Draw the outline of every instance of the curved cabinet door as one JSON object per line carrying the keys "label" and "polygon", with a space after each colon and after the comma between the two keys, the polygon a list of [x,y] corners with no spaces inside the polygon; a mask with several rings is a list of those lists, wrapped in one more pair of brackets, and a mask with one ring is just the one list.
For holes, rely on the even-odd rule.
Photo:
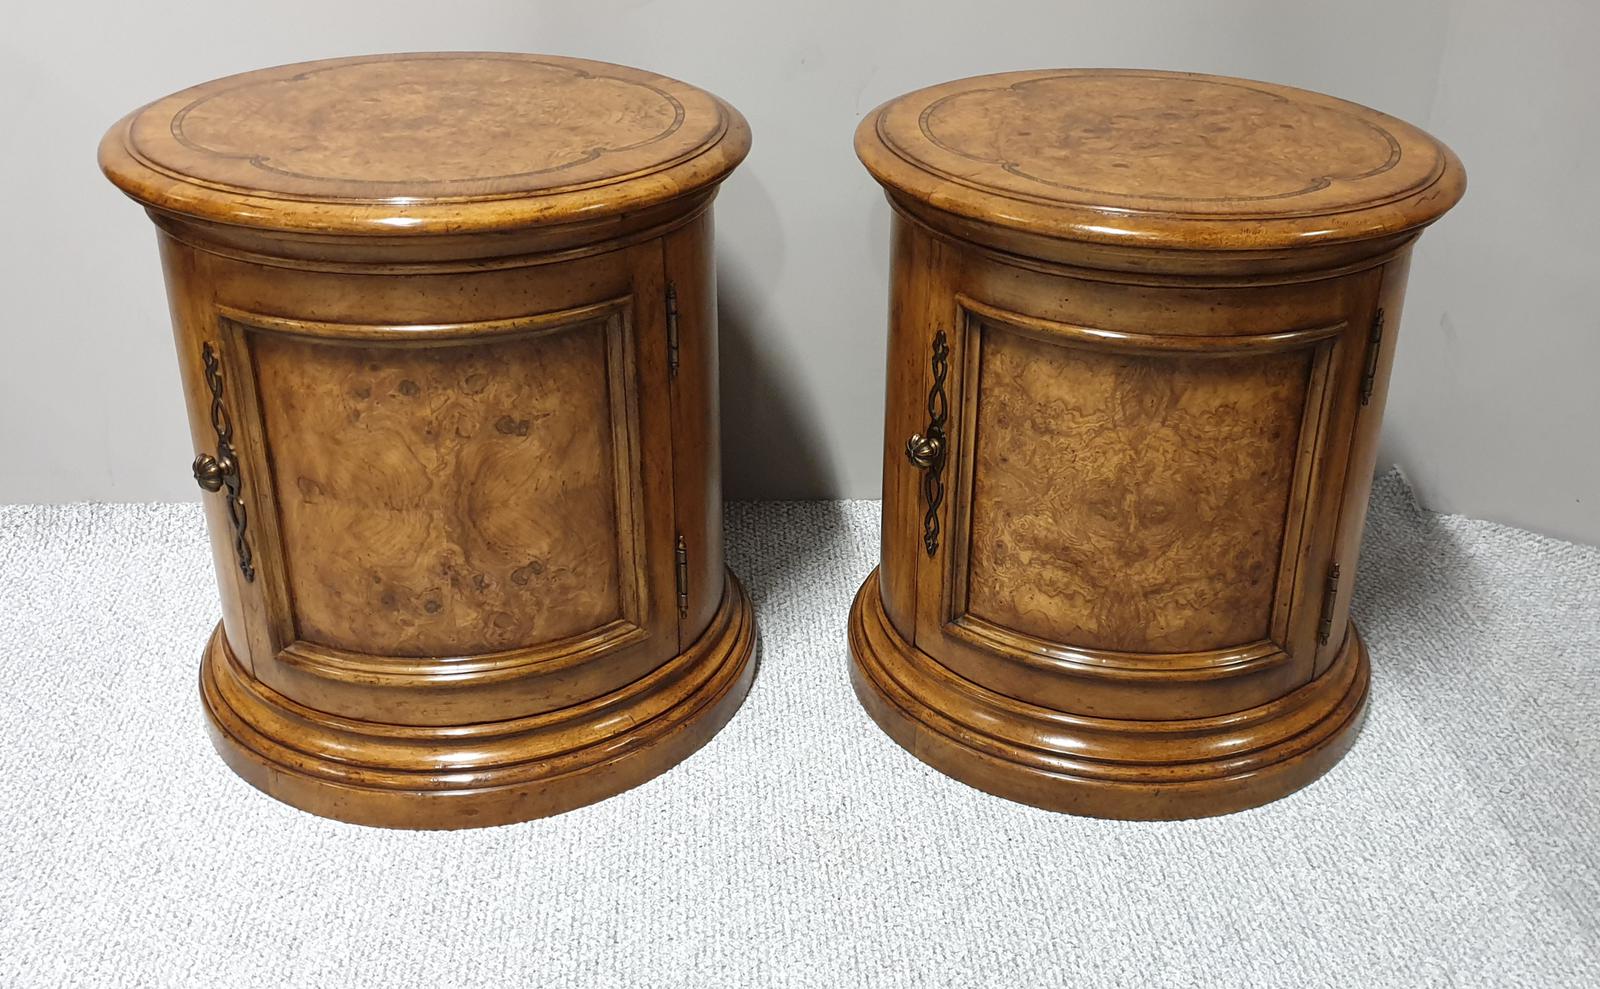
{"label": "curved cabinet door", "polygon": [[[675,655],[679,650],[669,417],[639,412],[670,407],[659,246],[627,254],[636,268],[613,262],[580,281],[594,298],[555,310],[446,323],[294,318],[223,303],[213,329],[229,385],[256,575],[240,592],[260,596],[260,608],[247,607],[247,641],[232,648],[258,679],[303,705],[347,717],[398,724],[452,724],[469,712],[474,719],[519,717],[580,703],[632,682]],[[554,271],[494,273],[496,279],[560,278]],[[442,282],[431,293],[450,299]]]}
{"label": "curved cabinet door", "polygon": [[[931,426],[940,403],[949,405],[937,470],[944,503],[924,516],[917,574],[915,644],[950,669],[1003,694],[1064,711],[1111,718],[1208,717],[1262,704],[1312,679],[1326,582],[1320,574],[1335,528],[1316,519],[1337,500],[1319,496],[1326,475],[1342,473],[1352,365],[1353,314],[1370,299],[1370,279],[1352,278],[1285,310],[1271,299],[1218,292],[1216,311],[1235,313],[1215,326],[1170,321],[1165,314],[1195,312],[1194,299],[1172,300],[1156,289],[1050,282],[1019,291],[1015,276],[989,277],[973,265],[963,294],[927,336]],[[940,499],[925,482],[920,509]]]}

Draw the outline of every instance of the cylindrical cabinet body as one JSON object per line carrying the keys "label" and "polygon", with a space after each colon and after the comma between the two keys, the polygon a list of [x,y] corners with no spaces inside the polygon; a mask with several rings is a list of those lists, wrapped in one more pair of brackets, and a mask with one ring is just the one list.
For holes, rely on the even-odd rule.
{"label": "cylindrical cabinet body", "polygon": [[1169,73],[1061,70],[967,79],[898,98],[867,117],[857,132],[857,150],[895,207],[881,566],[861,588],[850,621],[856,692],[880,726],[917,756],[973,786],[1048,808],[1107,817],[1168,818],[1224,813],[1265,802],[1311,781],[1349,748],[1366,704],[1367,654],[1347,615],[1411,242],[1463,194],[1464,174],[1449,150],[1401,121],[1318,94],[1232,79]]}
{"label": "cylindrical cabinet body", "polygon": [[241,776],[278,798],[324,816],[395,827],[461,827],[528,819],[591,802],[648,779],[696,749],[729,718],[748,689],[753,628],[749,604],[722,564],[711,197],[748,150],[748,128],[733,108],[682,83],[605,63],[522,55],[416,55],[337,60],[265,70],[206,84],[150,105],[112,128],[101,147],[102,168],[156,220],[224,613],[202,662],[201,689],[217,749]]}

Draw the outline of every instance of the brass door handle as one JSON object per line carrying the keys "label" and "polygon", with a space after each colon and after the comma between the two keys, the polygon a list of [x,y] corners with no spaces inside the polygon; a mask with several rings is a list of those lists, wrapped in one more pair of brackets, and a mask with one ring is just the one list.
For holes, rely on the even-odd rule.
{"label": "brass door handle", "polygon": [[233,433],[230,414],[223,402],[224,386],[220,361],[212,345],[208,342],[203,345],[202,358],[206,382],[212,398],[211,419],[217,438],[217,452],[215,456],[203,453],[196,456],[192,464],[193,476],[200,487],[209,493],[226,490],[227,506],[234,533],[235,549],[241,571],[247,581],[253,582],[255,574],[252,551],[246,538],[248,512],[241,495],[242,483],[239,461],[232,444]]}
{"label": "brass door handle", "polygon": [[905,450],[908,461],[923,472],[922,484],[926,505],[923,527],[924,546],[929,556],[934,556],[938,547],[940,527],[939,512],[944,496],[942,474],[946,459],[946,426],[949,411],[945,388],[949,351],[946,333],[942,329],[935,334],[931,356],[933,383],[927,400],[928,424],[923,432],[913,434],[907,441]]}

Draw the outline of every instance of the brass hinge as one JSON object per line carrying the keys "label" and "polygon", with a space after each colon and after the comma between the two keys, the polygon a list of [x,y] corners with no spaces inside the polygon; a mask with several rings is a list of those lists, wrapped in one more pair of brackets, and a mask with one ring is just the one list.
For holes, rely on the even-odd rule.
{"label": "brass hinge", "polygon": [[1318,643],[1325,646],[1330,640],[1333,622],[1333,615],[1341,572],[1340,565],[1336,563],[1331,566],[1327,579],[1318,636]]}
{"label": "brass hinge", "polygon": [[1373,394],[1382,340],[1385,315],[1384,309],[1380,307],[1376,311],[1370,328],[1365,357],[1364,369],[1360,387],[1360,399],[1362,407],[1368,405]]}
{"label": "brass hinge", "polygon": [[676,563],[676,587],[679,615],[680,619],[686,619],[688,615],[688,555],[685,541],[681,534],[677,537],[675,553]]}
{"label": "brass hinge", "polygon": [[668,281],[666,289],[666,312],[667,332],[669,375],[675,376],[678,370],[680,361],[679,354],[678,302],[675,285]]}

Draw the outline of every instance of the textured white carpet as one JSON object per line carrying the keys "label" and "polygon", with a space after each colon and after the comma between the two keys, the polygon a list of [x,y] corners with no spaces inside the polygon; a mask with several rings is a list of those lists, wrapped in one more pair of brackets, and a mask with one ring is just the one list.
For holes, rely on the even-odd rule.
{"label": "textured white carpet", "polygon": [[875,730],[847,687],[844,623],[849,600],[877,553],[875,502],[731,505],[730,557],[757,602],[762,642],[756,686],[729,728],[684,764],[638,790],[555,819],[477,832],[407,834],[331,823],[274,803],[231,775],[209,749],[196,694],[196,661],[217,607],[195,506],[0,507],[0,895],[0,986],[128,985],[265,986],[737,985],[890,986],[1600,986],[1600,551],[1414,509],[1400,480],[1388,477],[1375,496],[1357,606],[1374,657],[1375,685],[1368,725],[1348,757],[1318,784],[1264,809],[1196,823],[1120,824],[1052,815],[979,794],[924,767]]}

